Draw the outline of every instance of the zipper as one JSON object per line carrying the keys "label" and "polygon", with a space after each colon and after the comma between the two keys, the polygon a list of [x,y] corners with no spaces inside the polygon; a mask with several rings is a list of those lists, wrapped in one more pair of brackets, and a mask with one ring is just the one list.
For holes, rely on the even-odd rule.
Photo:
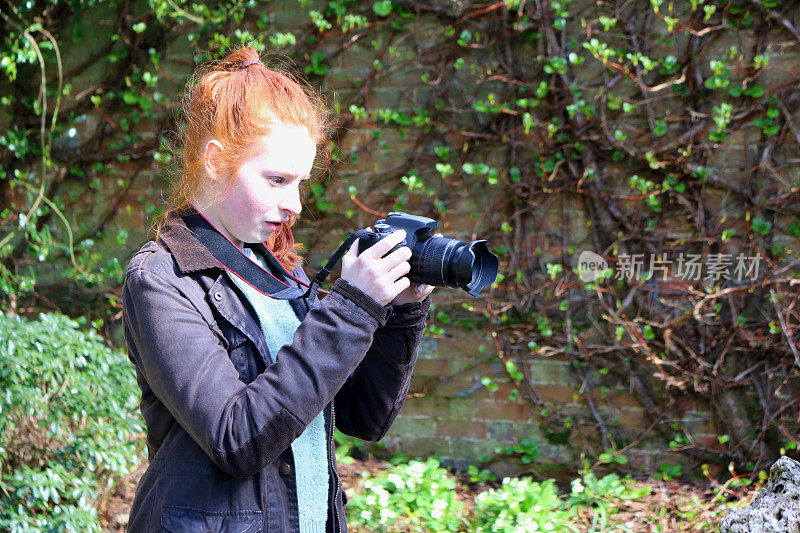
{"label": "zipper", "polygon": [[338,504],[339,478],[337,469],[333,467],[335,463],[334,437],[335,417],[333,402],[331,402],[331,416],[330,449],[331,455],[330,464],[332,468],[334,480],[333,501],[334,512],[336,519],[334,530],[334,532],[341,531],[339,514],[338,513]]}

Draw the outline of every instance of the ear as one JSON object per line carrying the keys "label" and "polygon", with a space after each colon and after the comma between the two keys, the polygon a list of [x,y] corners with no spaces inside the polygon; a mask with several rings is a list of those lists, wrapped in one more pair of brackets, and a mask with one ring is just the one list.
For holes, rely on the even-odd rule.
{"label": "ear", "polygon": [[214,164],[215,159],[223,149],[222,145],[218,140],[212,139],[206,143],[204,151],[204,168],[208,176],[212,179],[216,180],[220,179],[216,168]]}

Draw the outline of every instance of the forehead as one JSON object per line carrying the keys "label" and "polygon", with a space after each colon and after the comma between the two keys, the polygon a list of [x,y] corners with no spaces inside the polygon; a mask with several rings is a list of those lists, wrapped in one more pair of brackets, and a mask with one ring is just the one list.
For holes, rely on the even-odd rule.
{"label": "forehead", "polygon": [[300,176],[306,176],[310,173],[316,154],[316,146],[310,136],[308,129],[302,126],[288,125],[281,122],[273,126],[269,134],[259,139],[256,143],[256,150],[249,162],[267,169]]}

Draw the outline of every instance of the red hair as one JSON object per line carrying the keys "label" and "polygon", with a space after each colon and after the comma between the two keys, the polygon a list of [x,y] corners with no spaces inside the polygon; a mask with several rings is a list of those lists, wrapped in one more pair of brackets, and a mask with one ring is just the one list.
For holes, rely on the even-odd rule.
{"label": "red hair", "polygon": [[[185,213],[204,185],[207,178],[204,169],[204,152],[207,142],[213,138],[221,142],[223,149],[216,152],[214,164],[223,177],[223,189],[232,186],[241,162],[257,150],[259,139],[269,134],[274,125],[280,123],[305,127],[318,148],[325,148],[330,129],[329,116],[321,95],[302,81],[296,74],[274,70],[264,66],[257,51],[250,47],[242,47],[221,60],[210,62],[198,68],[187,86],[182,105],[182,117],[178,145],[182,149],[180,175],[165,209],[157,221],[156,239],[170,212]],[[295,221],[293,217],[264,243],[289,271],[298,265],[302,258],[295,252],[302,246],[295,243],[291,228]]]}

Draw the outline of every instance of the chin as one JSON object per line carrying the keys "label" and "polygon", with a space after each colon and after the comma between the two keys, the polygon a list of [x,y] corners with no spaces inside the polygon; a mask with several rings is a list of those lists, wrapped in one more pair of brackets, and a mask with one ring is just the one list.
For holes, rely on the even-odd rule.
{"label": "chin", "polygon": [[251,234],[249,235],[245,235],[237,238],[244,244],[252,244],[260,242],[263,242],[260,235],[256,234]]}
{"label": "chin", "polygon": [[266,231],[257,238],[258,240],[253,242],[259,242],[263,243],[265,242],[272,236],[273,232],[271,231]]}

